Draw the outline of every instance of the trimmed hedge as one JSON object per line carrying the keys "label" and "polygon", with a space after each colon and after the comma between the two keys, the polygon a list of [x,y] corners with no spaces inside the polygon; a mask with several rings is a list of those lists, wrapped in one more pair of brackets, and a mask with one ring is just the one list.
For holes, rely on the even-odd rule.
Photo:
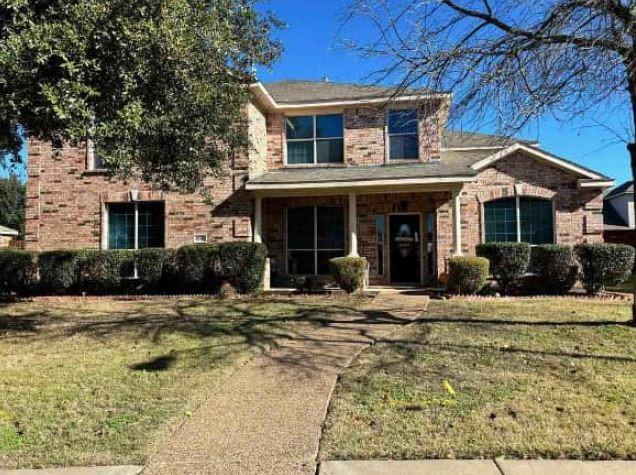
{"label": "trimmed hedge", "polygon": [[58,250],[40,253],[38,257],[38,262],[40,277],[40,289],[43,293],[60,294],[68,293],[77,287],[77,283],[78,279],[77,272],[78,261],[80,256],[80,251],[74,250]]}
{"label": "trimmed hedge", "polygon": [[156,248],[146,248],[134,252],[134,262],[137,270],[138,284],[137,290],[147,292],[159,292],[167,290],[173,290],[175,285],[177,285],[175,261],[176,255],[176,251],[172,249]]}
{"label": "trimmed hedge", "polygon": [[529,264],[531,248],[528,243],[508,242],[497,242],[491,243],[479,244],[476,248],[476,252],[479,257],[484,257],[488,259],[490,263],[490,271],[496,281],[498,282],[501,293],[505,295],[508,294],[513,284],[526,273]]}
{"label": "trimmed hedge", "polygon": [[38,279],[38,270],[35,255],[27,251],[12,249],[0,250],[0,294],[4,294],[14,292],[21,295],[29,294],[36,286]]}
{"label": "trimmed hedge", "polygon": [[176,252],[175,261],[175,267],[179,277],[186,291],[191,292],[216,292],[220,286],[220,281],[216,272],[214,272],[214,266],[218,249],[216,245],[210,244],[194,244],[180,247]]}
{"label": "trimmed hedge", "polygon": [[449,264],[449,271],[448,290],[453,293],[473,295],[482,290],[486,283],[489,273],[489,260],[483,257],[473,257],[455,256],[450,259]]}
{"label": "trimmed hedge", "polygon": [[348,293],[352,293],[363,289],[365,273],[367,266],[367,259],[360,257],[338,257],[329,260],[331,273],[337,284]]}
{"label": "trimmed hedge", "polygon": [[567,294],[572,288],[577,281],[578,267],[574,262],[572,247],[566,245],[552,244],[546,244],[532,247],[532,266],[537,278],[536,279],[539,291],[546,294],[561,295]]}
{"label": "trimmed hedge", "polygon": [[75,286],[70,288],[69,291],[85,292],[91,294],[119,293],[122,289],[122,277],[133,277],[133,251],[119,250],[83,250],[78,252],[76,262],[77,266],[76,271],[76,279]]}
{"label": "trimmed hedge", "polygon": [[583,244],[576,246],[575,251],[581,265],[581,280],[584,287],[588,293],[592,294],[597,293],[607,286],[615,286],[627,280],[631,274],[634,266],[634,259],[635,251],[633,247],[621,244],[608,244],[599,243],[597,244]]}
{"label": "trimmed hedge", "polygon": [[249,294],[257,292],[261,287],[264,275],[265,267],[265,263],[267,256],[267,249],[265,245],[261,243],[245,242],[229,242],[216,245],[216,250],[214,254],[215,263],[214,270],[220,280],[229,282],[236,290],[239,294]]}

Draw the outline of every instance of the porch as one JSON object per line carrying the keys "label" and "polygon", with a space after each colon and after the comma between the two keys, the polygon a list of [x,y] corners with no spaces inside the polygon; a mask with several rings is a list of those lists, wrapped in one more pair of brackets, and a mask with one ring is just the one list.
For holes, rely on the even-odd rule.
{"label": "porch", "polygon": [[[248,189],[254,191],[254,225],[253,240],[267,244],[270,260],[270,282],[273,287],[290,285],[295,276],[312,276],[320,282],[330,284],[329,259],[341,256],[365,257],[368,262],[369,286],[413,287],[433,284],[445,270],[445,261],[450,255],[461,254],[461,190],[464,179],[460,177],[432,180],[420,179],[416,184],[407,179],[389,181],[376,178],[372,184],[368,180],[286,183],[248,182]],[[375,167],[376,176],[384,172],[408,167]],[[348,169],[328,169],[331,176],[346,175]],[[307,176],[308,172],[282,171],[274,173]],[[423,168],[412,164],[409,168]],[[313,169],[309,175],[317,173]]]}

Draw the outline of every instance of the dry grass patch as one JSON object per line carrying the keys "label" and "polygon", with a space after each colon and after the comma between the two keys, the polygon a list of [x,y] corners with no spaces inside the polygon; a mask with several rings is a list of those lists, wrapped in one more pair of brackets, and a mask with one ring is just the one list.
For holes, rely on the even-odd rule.
{"label": "dry grass patch", "polygon": [[636,328],[628,325],[631,314],[631,303],[582,301],[561,299],[506,301],[464,301],[432,302],[423,323],[406,329],[393,341],[377,345],[363,356],[342,378],[332,403],[322,444],[322,459],[369,459],[474,458],[499,456],[596,459],[636,457]]}
{"label": "dry grass patch", "polygon": [[0,467],[143,463],[173,425],[187,417],[201,399],[220,386],[223,379],[237,364],[254,354],[276,345],[280,338],[294,338],[296,324],[319,325],[335,312],[342,313],[355,306],[356,300],[321,298],[231,300],[158,300],[131,302],[111,300],[18,303],[0,307]]}

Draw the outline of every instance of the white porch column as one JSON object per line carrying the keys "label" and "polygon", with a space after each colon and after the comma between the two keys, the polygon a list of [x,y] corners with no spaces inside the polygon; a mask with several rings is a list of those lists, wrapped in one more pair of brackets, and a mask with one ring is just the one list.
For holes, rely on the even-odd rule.
{"label": "white porch column", "polygon": [[359,257],[358,251],[357,230],[357,197],[355,193],[350,193],[349,196],[349,252],[348,256],[353,257]]}
{"label": "white porch column", "polygon": [[458,256],[462,255],[462,240],[461,217],[461,189],[453,191],[452,205],[453,223],[453,255]]}
{"label": "white porch column", "polygon": [[253,241],[257,243],[261,243],[263,231],[262,226],[262,198],[256,195],[254,203],[254,226]]}

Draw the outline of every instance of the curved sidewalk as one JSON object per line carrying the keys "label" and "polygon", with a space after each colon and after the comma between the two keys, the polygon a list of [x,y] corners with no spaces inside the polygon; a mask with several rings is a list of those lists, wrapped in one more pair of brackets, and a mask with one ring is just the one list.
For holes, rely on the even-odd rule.
{"label": "curved sidewalk", "polygon": [[277,342],[276,348],[258,357],[237,371],[225,385],[199,408],[172,436],[165,446],[151,459],[143,474],[275,474],[314,475],[316,470],[316,461],[322,426],[337,377],[364,348],[415,319],[425,310],[428,300],[424,295],[381,294],[354,314],[335,318],[319,326],[307,323],[294,326],[294,336]]}

